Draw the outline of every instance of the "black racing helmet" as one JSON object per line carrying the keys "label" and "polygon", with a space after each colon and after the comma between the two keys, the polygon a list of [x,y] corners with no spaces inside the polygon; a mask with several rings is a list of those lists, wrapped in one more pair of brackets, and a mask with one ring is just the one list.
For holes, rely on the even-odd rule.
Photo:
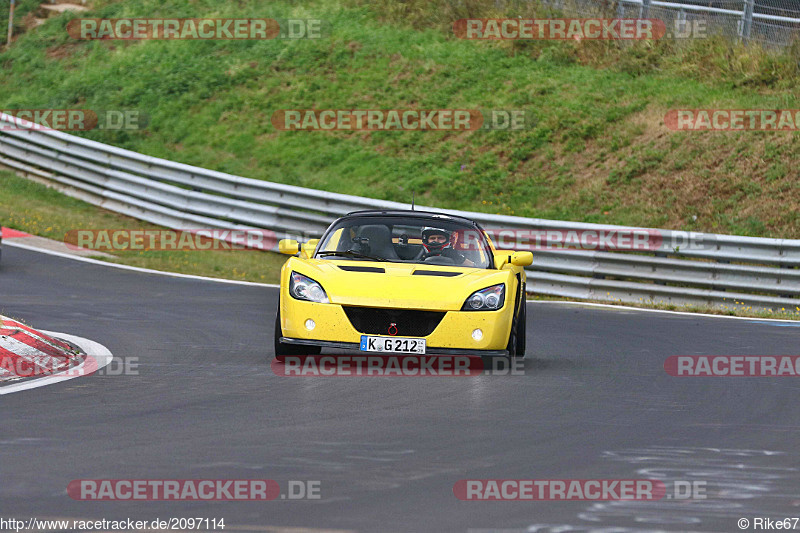
{"label": "black racing helmet", "polygon": [[[423,246],[428,253],[440,254],[447,247],[451,246],[452,236],[451,232],[440,228],[429,227],[425,227],[421,234]],[[429,238],[434,235],[441,235],[445,237],[445,242],[441,243],[430,242]]]}

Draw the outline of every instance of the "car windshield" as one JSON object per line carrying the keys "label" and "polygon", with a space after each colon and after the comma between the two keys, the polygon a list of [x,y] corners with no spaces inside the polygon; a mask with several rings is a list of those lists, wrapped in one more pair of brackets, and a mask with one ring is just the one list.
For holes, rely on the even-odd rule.
{"label": "car windshield", "polygon": [[476,227],[445,215],[434,217],[392,216],[378,216],[348,217],[337,222],[328,230],[317,247],[316,258],[325,259],[398,262],[479,268],[490,268],[492,255],[484,234]]}

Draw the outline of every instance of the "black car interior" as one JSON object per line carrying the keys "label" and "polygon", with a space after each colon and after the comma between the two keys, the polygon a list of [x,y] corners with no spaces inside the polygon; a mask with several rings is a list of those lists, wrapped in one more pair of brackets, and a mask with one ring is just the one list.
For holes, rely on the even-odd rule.
{"label": "black car interior", "polygon": [[[421,228],[408,226],[395,226],[391,228],[383,224],[373,224],[361,226],[344,227],[344,234],[336,246],[337,251],[352,251],[360,254],[378,257],[391,261],[406,261],[421,262],[434,265],[450,266],[455,264],[454,260],[447,256],[436,255],[422,259],[425,255],[425,250],[421,243]],[[473,250],[461,250],[462,254],[471,259],[471,255],[480,253]],[[474,263],[479,263],[480,259],[476,257]]]}

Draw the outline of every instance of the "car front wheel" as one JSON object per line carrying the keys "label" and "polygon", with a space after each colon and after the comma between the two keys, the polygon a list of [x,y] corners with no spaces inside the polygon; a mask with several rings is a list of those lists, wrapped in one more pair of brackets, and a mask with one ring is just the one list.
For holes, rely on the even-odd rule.
{"label": "car front wheel", "polygon": [[321,348],[314,346],[295,345],[282,343],[279,341],[282,335],[282,331],[280,317],[280,310],[277,310],[274,330],[274,348],[275,358],[279,361],[283,361],[286,356],[311,355],[317,355],[321,353]]}
{"label": "car front wheel", "polygon": [[516,346],[516,356],[524,359],[526,351],[526,316],[527,300],[525,290],[525,286],[523,285],[523,298],[517,321]]}

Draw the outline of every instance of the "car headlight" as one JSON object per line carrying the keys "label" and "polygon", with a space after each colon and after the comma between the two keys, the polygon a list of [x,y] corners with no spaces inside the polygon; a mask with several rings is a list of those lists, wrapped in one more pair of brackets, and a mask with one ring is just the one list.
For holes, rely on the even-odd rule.
{"label": "car headlight", "polygon": [[320,303],[330,303],[326,293],[319,283],[312,279],[295,272],[291,272],[290,279],[290,284],[289,291],[291,296],[296,299]]}
{"label": "car headlight", "polygon": [[467,299],[462,307],[462,311],[491,311],[499,309],[503,306],[504,302],[505,288],[505,284],[499,284],[475,292]]}

